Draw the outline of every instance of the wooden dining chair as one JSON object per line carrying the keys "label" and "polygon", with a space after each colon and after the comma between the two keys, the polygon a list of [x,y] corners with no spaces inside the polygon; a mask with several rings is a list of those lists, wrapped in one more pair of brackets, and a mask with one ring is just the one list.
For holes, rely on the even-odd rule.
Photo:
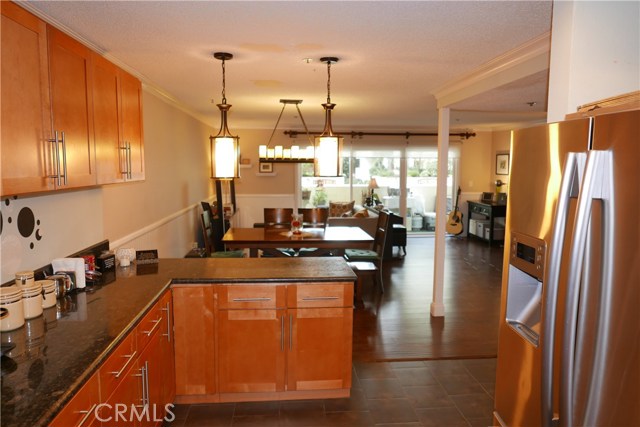
{"label": "wooden dining chair", "polygon": [[359,262],[368,261],[374,263],[378,270],[377,281],[382,293],[384,293],[384,287],[382,271],[384,252],[387,239],[387,234],[389,227],[390,217],[389,213],[383,210],[379,212],[378,220],[372,250],[360,249],[345,249],[345,258],[350,262]]}
{"label": "wooden dining chair", "polygon": [[264,215],[263,220],[265,229],[290,229],[293,212],[293,208],[264,208]]}
{"label": "wooden dining chair", "polygon": [[[279,230],[283,231],[290,230],[293,212],[293,208],[264,208],[263,220],[265,231],[275,230]],[[288,248],[278,248],[274,249],[262,249],[262,257],[280,257],[295,256],[295,250]]]}
{"label": "wooden dining chair", "polygon": [[201,226],[204,238],[205,250],[207,257],[218,258],[240,258],[244,257],[244,251],[240,250],[228,251],[215,251],[214,229],[209,210],[204,210],[200,217],[201,221]]}
{"label": "wooden dining chair", "polygon": [[303,227],[326,228],[328,222],[329,214],[329,208],[299,208],[298,213],[302,215],[303,221]]}

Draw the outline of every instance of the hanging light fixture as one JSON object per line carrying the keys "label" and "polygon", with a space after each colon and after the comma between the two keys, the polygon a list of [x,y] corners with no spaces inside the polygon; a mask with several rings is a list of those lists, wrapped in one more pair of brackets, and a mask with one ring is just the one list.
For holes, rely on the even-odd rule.
{"label": "hanging light fixture", "polygon": [[221,113],[221,124],[219,132],[215,137],[210,136],[211,152],[211,178],[216,179],[231,179],[239,177],[239,137],[231,135],[227,123],[227,114],[232,105],[227,104],[225,90],[226,79],[225,72],[225,61],[233,59],[233,55],[225,52],[217,52],[213,54],[214,58],[222,61],[222,102],[217,105]]}
{"label": "hanging light fixture", "polygon": [[315,137],[315,148],[314,171],[314,176],[339,176],[341,171],[341,154],[343,138],[333,133],[331,122],[331,112],[336,104],[331,103],[330,94],[330,88],[331,76],[330,72],[332,63],[337,63],[339,59],[336,57],[324,57],[319,60],[327,64],[328,75],[327,86],[327,102],[322,105],[325,111],[325,126],[323,131],[320,135]]}
{"label": "hanging light fixture", "polygon": [[[291,99],[279,99],[283,106],[274,128],[267,144],[265,145],[259,145],[259,161],[262,163],[314,163],[314,149],[312,140],[305,121],[300,110],[299,105],[304,101]],[[305,147],[301,147],[297,145],[293,145],[289,148],[285,148],[281,145],[271,146],[271,142],[286,107],[289,103],[295,105],[299,116],[303,125],[309,141],[309,145]]]}

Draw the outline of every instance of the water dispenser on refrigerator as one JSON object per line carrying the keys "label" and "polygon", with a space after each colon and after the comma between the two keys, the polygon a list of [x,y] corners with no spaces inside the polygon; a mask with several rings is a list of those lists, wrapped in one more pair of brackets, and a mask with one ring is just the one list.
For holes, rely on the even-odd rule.
{"label": "water dispenser on refrigerator", "polygon": [[542,291],[544,272],[544,265],[546,246],[545,241],[517,232],[511,232],[509,273],[507,295],[506,322],[523,338],[537,347],[539,343],[542,301]]}

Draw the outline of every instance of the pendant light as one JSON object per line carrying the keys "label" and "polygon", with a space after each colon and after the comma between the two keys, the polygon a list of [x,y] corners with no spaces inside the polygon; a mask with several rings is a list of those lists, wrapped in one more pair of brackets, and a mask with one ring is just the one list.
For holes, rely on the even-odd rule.
{"label": "pendant light", "polygon": [[211,178],[216,179],[231,179],[239,177],[239,159],[240,155],[239,148],[239,137],[231,135],[227,123],[227,114],[232,105],[227,104],[225,90],[226,79],[225,72],[225,61],[233,59],[233,55],[225,52],[217,52],[213,54],[214,58],[222,61],[222,103],[216,105],[221,113],[221,123],[219,133],[214,137],[210,136],[211,152]]}
{"label": "pendant light", "polygon": [[325,126],[323,131],[320,135],[315,137],[314,176],[333,177],[340,176],[341,168],[341,154],[343,138],[333,133],[331,121],[331,112],[336,104],[331,103],[330,94],[330,88],[331,76],[330,72],[332,63],[337,63],[339,59],[336,57],[324,57],[319,60],[327,64],[328,75],[327,86],[327,102],[322,105],[325,111]]}

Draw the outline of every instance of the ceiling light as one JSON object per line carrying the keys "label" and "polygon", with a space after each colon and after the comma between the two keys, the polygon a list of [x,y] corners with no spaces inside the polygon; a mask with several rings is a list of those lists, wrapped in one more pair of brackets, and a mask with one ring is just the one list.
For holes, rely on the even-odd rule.
{"label": "ceiling light", "polygon": [[[299,104],[303,101],[301,100],[281,99],[280,101],[283,105],[282,109],[278,118],[267,145],[259,145],[259,161],[262,163],[266,162],[275,163],[314,163],[314,147],[305,121],[299,108]],[[305,147],[300,147],[294,144],[289,148],[284,148],[281,144],[271,148],[271,142],[286,107],[289,103],[295,105],[309,140],[309,146]]]}
{"label": "ceiling light", "polygon": [[321,135],[315,137],[314,176],[339,176],[341,168],[341,158],[342,142],[343,138],[333,133],[331,122],[331,112],[336,104],[331,103],[330,94],[330,88],[331,76],[330,72],[332,63],[337,63],[339,59],[335,57],[324,57],[319,60],[327,64],[328,77],[327,82],[327,102],[322,105],[325,111],[325,126]]}
{"label": "ceiling light", "polygon": [[225,52],[216,52],[213,56],[217,59],[222,61],[222,103],[217,105],[221,113],[221,123],[219,133],[214,137],[210,136],[211,152],[211,178],[218,179],[231,179],[239,177],[239,169],[238,165],[239,159],[239,137],[231,135],[227,123],[227,114],[232,105],[227,104],[225,89],[226,82],[225,69],[225,61],[233,59],[233,55]]}

